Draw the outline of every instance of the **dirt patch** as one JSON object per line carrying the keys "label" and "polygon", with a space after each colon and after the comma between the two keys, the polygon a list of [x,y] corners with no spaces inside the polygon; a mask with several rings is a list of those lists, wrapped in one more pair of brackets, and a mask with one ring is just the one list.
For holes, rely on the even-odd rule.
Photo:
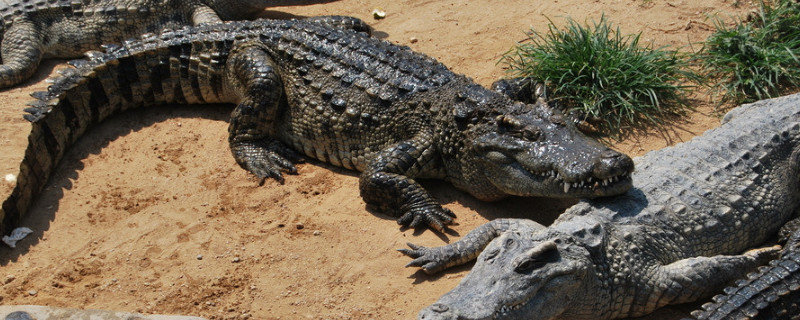
{"label": "dirt patch", "polygon": [[[156,313],[197,315],[215,319],[286,319],[309,318],[340,319],[408,319],[456,285],[469,269],[469,265],[433,277],[402,267],[409,261],[394,249],[405,247],[406,241],[434,247],[455,240],[477,226],[495,217],[528,217],[547,224],[571,202],[514,198],[495,203],[482,203],[441,181],[426,184],[459,217],[451,235],[400,229],[391,217],[369,212],[358,194],[357,174],[315,162],[299,165],[299,175],[287,177],[284,186],[269,180],[263,186],[237,166],[227,146],[227,117],[230,106],[192,107],[178,106],[129,112],[112,118],[93,130],[71,150],[24,224],[36,231],[15,250],[1,249],[0,303],[44,305]],[[346,0],[311,5],[269,8],[263,16],[276,17],[342,14],[360,17],[375,26],[377,36],[427,54],[486,86],[505,74],[496,61],[531,27],[545,29],[548,17],[559,24],[566,15],[580,21],[606,17],[627,32],[644,31],[643,39],[655,44],[682,47],[703,39],[712,31],[709,15],[727,17],[750,12],[750,2],[715,0],[635,1],[631,0],[481,1],[386,1]],[[0,169],[3,174],[17,172],[30,126],[19,116],[30,92],[46,89],[45,79],[64,64],[48,61],[34,78],[23,86],[0,92]],[[719,123],[708,105],[698,102],[697,110],[665,131],[644,133],[614,146],[635,156],[688,139]],[[659,313],[662,319],[680,318],[684,313],[673,308]],[[377,6],[387,11],[387,18],[373,21],[370,13]],[[10,193],[10,183],[0,183],[0,194]],[[544,208],[532,213],[529,208]]]}

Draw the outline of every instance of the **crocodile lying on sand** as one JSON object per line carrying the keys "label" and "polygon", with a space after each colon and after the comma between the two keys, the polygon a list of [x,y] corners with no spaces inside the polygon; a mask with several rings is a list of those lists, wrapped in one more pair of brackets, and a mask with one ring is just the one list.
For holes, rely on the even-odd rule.
{"label": "crocodile lying on sand", "polygon": [[59,0],[1,0],[0,5],[0,56],[2,60],[0,67],[0,88],[6,88],[20,83],[31,77],[43,58],[79,58],[87,51],[100,49],[101,44],[119,43],[126,39],[139,36],[145,33],[160,31],[165,28],[177,28],[183,26],[220,23],[224,20],[239,20],[252,18],[266,7],[277,1],[269,0],[87,0],[81,1]]}
{"label": "crocodile lying on sand", "polygon": [[137,107],[177,103],[236,103],[230,122],[230,147],[238,163],[259,178],[283,181],[283,172],[296,173],[294,163],[300,154],[346,168],[361,171],[360,192],[367,204],[400,216],[398,223],[415,227],[428,225],[441,230],[454,215],[434,200],[414,178],[442,178],[482,200],[497,200],[508,195],[562,197],[593,197],[624,193],[631,187],[632,159],[581,134],[544,104],[526,105],[479,86],[469,78],[455,74],[430,57],[361,33],[304,20],[258,20],[180,29],[110,47],[104,52],[90,52],[89,59],[71,62],[76,68],[63,70],[46,92],[39,92],[27,118],[33,125],[17,184],[2,208],[4,231],[15,224],[47,180],[66,149],[92,125],[119,111]]}
{"label": "crocodile lying on sand", "polygon": [[781,230],[789,229],[788,238],[779,258],[771,261],[768,266],[760,267],[757,272],[748,274],[746,279],[737,281],[735,287],[729,287],[723,290],[724,294],[715,296],[712,302],[704,304],[701,309],[691,313],[697,320],[740,320],[749,319],[796,320],[800,319],[800,219],[794,219]]}
{"label": "crocodile lying on sand", "polygon": [[800,185],[798,161],[800,154],[800,94],[742,106],[727,113],[722,125],[688,142],[649,153],[635,160],[637,170],[633,175],[635,186],[624,195],[582,201],[570,208],[547,228],[531,222],[499,220],[480,227],[457,242],[443,247],[429,248],[413,245],[400,251],[416,259],[409,263],[430,273],[477,258],[475,266],[459,285],[419,314],[420,319],[607,319],[641,316],[665,305],[695,301],[710,296],[732,281],[743,276],[776,255],[777,248],[750,249],[760,245],[791,218],[800,201]]}

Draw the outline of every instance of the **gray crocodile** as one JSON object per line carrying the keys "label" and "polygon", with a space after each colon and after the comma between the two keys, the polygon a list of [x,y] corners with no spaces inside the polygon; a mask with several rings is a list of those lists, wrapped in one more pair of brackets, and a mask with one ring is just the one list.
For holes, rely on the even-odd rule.
{"label": "gray crocodile", "polygon": [[399,217],[398,223],[415,227],[430,226],[441,231],[455,216],[433,199],[415,178],[441,178],[483,200],[497,200],[507,196],[594,197],[625,193],[631,186],[632,159],[580,133],[544,104],[525,105],[475,84],[471,79],[454,73],[430,57],[356,31],[303,20],[258,20],[178,29],[125,42],[122,46],[108,46],[105,52],[88,52],[88,59],[70,62],[76,68],[64,69],[46,92],[38,92],[26,118],[34,124],[15,188],[2,205],[3,225],[7,231],[24,213],[70,145],[92,125],[119,111],[145,106],[169,104],[236,103],[229,125],[229,144],[236,162],[262,181],[271,178],[282,182],[284,173],[296,174],[295,163],[301,155],[360,172],[360,193],[368,205]]}
{"label": "gray crocodile", "polygon": [[548,228],[529,222],[499,220],[480,227],[457,242],[443,247],[429,248],[414,245],[401,251],[415,259],[408,263],[430,273],[478,258],[472,270],[457,287],[418,314],[420,319],[610,319],[645,315],[665,305],[689,302],[708,297],[778,255],[775,247],[746,250],[759,246],[791,218],[800,201],[799,159],[800,155],[800,94],[742,106],[727,113],[721,126],[685,143],[651,152],[635,160],[634,187],[623,195],[582,201],[571,207]]}
{"label": "gray crocodile", "polygon": [[150,32],[157,32],[163,29],[191,25],[220,23],[224,20],[238,20],[252,18],[274,0],[84,0],[80,1],[66,0],[0,0],[0,56],[2,60],[0,67],[0,89],[21,83],[33,75],[43,58],[79,58],[87,51],[100,49],[101,45],[108,43],[119,43],[126,39]]}
{"label": "gray crocodile", "polygon": [[700,310],[691,313],[694,318],[700,320],[730,320],[749,319],[796,320],[800,319],[800,219],[794,219],[782,229],[782,233],[779,238],[789,236],[779,258],[771,261],[768,266],[759,267],[758,271],[747,275],[746,279],[738,280],[734,286],[725,288],[724,293],[713,297],[712,302],[704,304]]}

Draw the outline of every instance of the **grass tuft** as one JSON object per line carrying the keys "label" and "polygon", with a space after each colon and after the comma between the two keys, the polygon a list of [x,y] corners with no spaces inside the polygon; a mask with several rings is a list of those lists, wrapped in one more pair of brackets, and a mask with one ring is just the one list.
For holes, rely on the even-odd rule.
{"label": "grass tuft", "polygon": [[545,34],[531,29],[527,39],[513,48],[501,58],[514,77],[528,77],[546,84],[555,103],[567,111],[585,115],[587,120],[599,120],[596,124],[599,131],[617,137],[622,129],[661,122],[662,118],[686,107],[683,98],[689,87],[681,84],[695,79],[696,75],[688,69],[688,62],[677,52],[644,45],[640,42],[641,33],[633,35],[622,35],[618,27],[614,28],[603,16],[600,21],[586,27],[569,18],[567,27],[559,30],[551,21]]}
{"label": "grass tuft", "polygon": [[736,104],[767,98],[782,94],[788,89],[800,85],[800,17],[800,5],[792,0],[780,0],[774,7],[765,2],[761,2],[760,10],[745,21],[730,27],[725,26],[720,20],[715,21],[715,31],[706,41],[703,49],[697,55],[703,76],[717,83],[711,87],[713,96],[721,97],[719,104],[730,102]]}

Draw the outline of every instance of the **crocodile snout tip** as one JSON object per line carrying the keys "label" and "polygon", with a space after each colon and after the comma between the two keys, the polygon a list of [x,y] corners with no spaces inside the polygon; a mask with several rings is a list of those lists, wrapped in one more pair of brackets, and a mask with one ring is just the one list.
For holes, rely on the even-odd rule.
{"label": "crocodile snout tip", "polygon": [[603,179],[604,178],[608,178],[625,175],[631,173],[634,169],[634,164],[632,158],[622,153],[609,149],[600,154],[596,161],[593,169],[593,173],[595,177]]}

